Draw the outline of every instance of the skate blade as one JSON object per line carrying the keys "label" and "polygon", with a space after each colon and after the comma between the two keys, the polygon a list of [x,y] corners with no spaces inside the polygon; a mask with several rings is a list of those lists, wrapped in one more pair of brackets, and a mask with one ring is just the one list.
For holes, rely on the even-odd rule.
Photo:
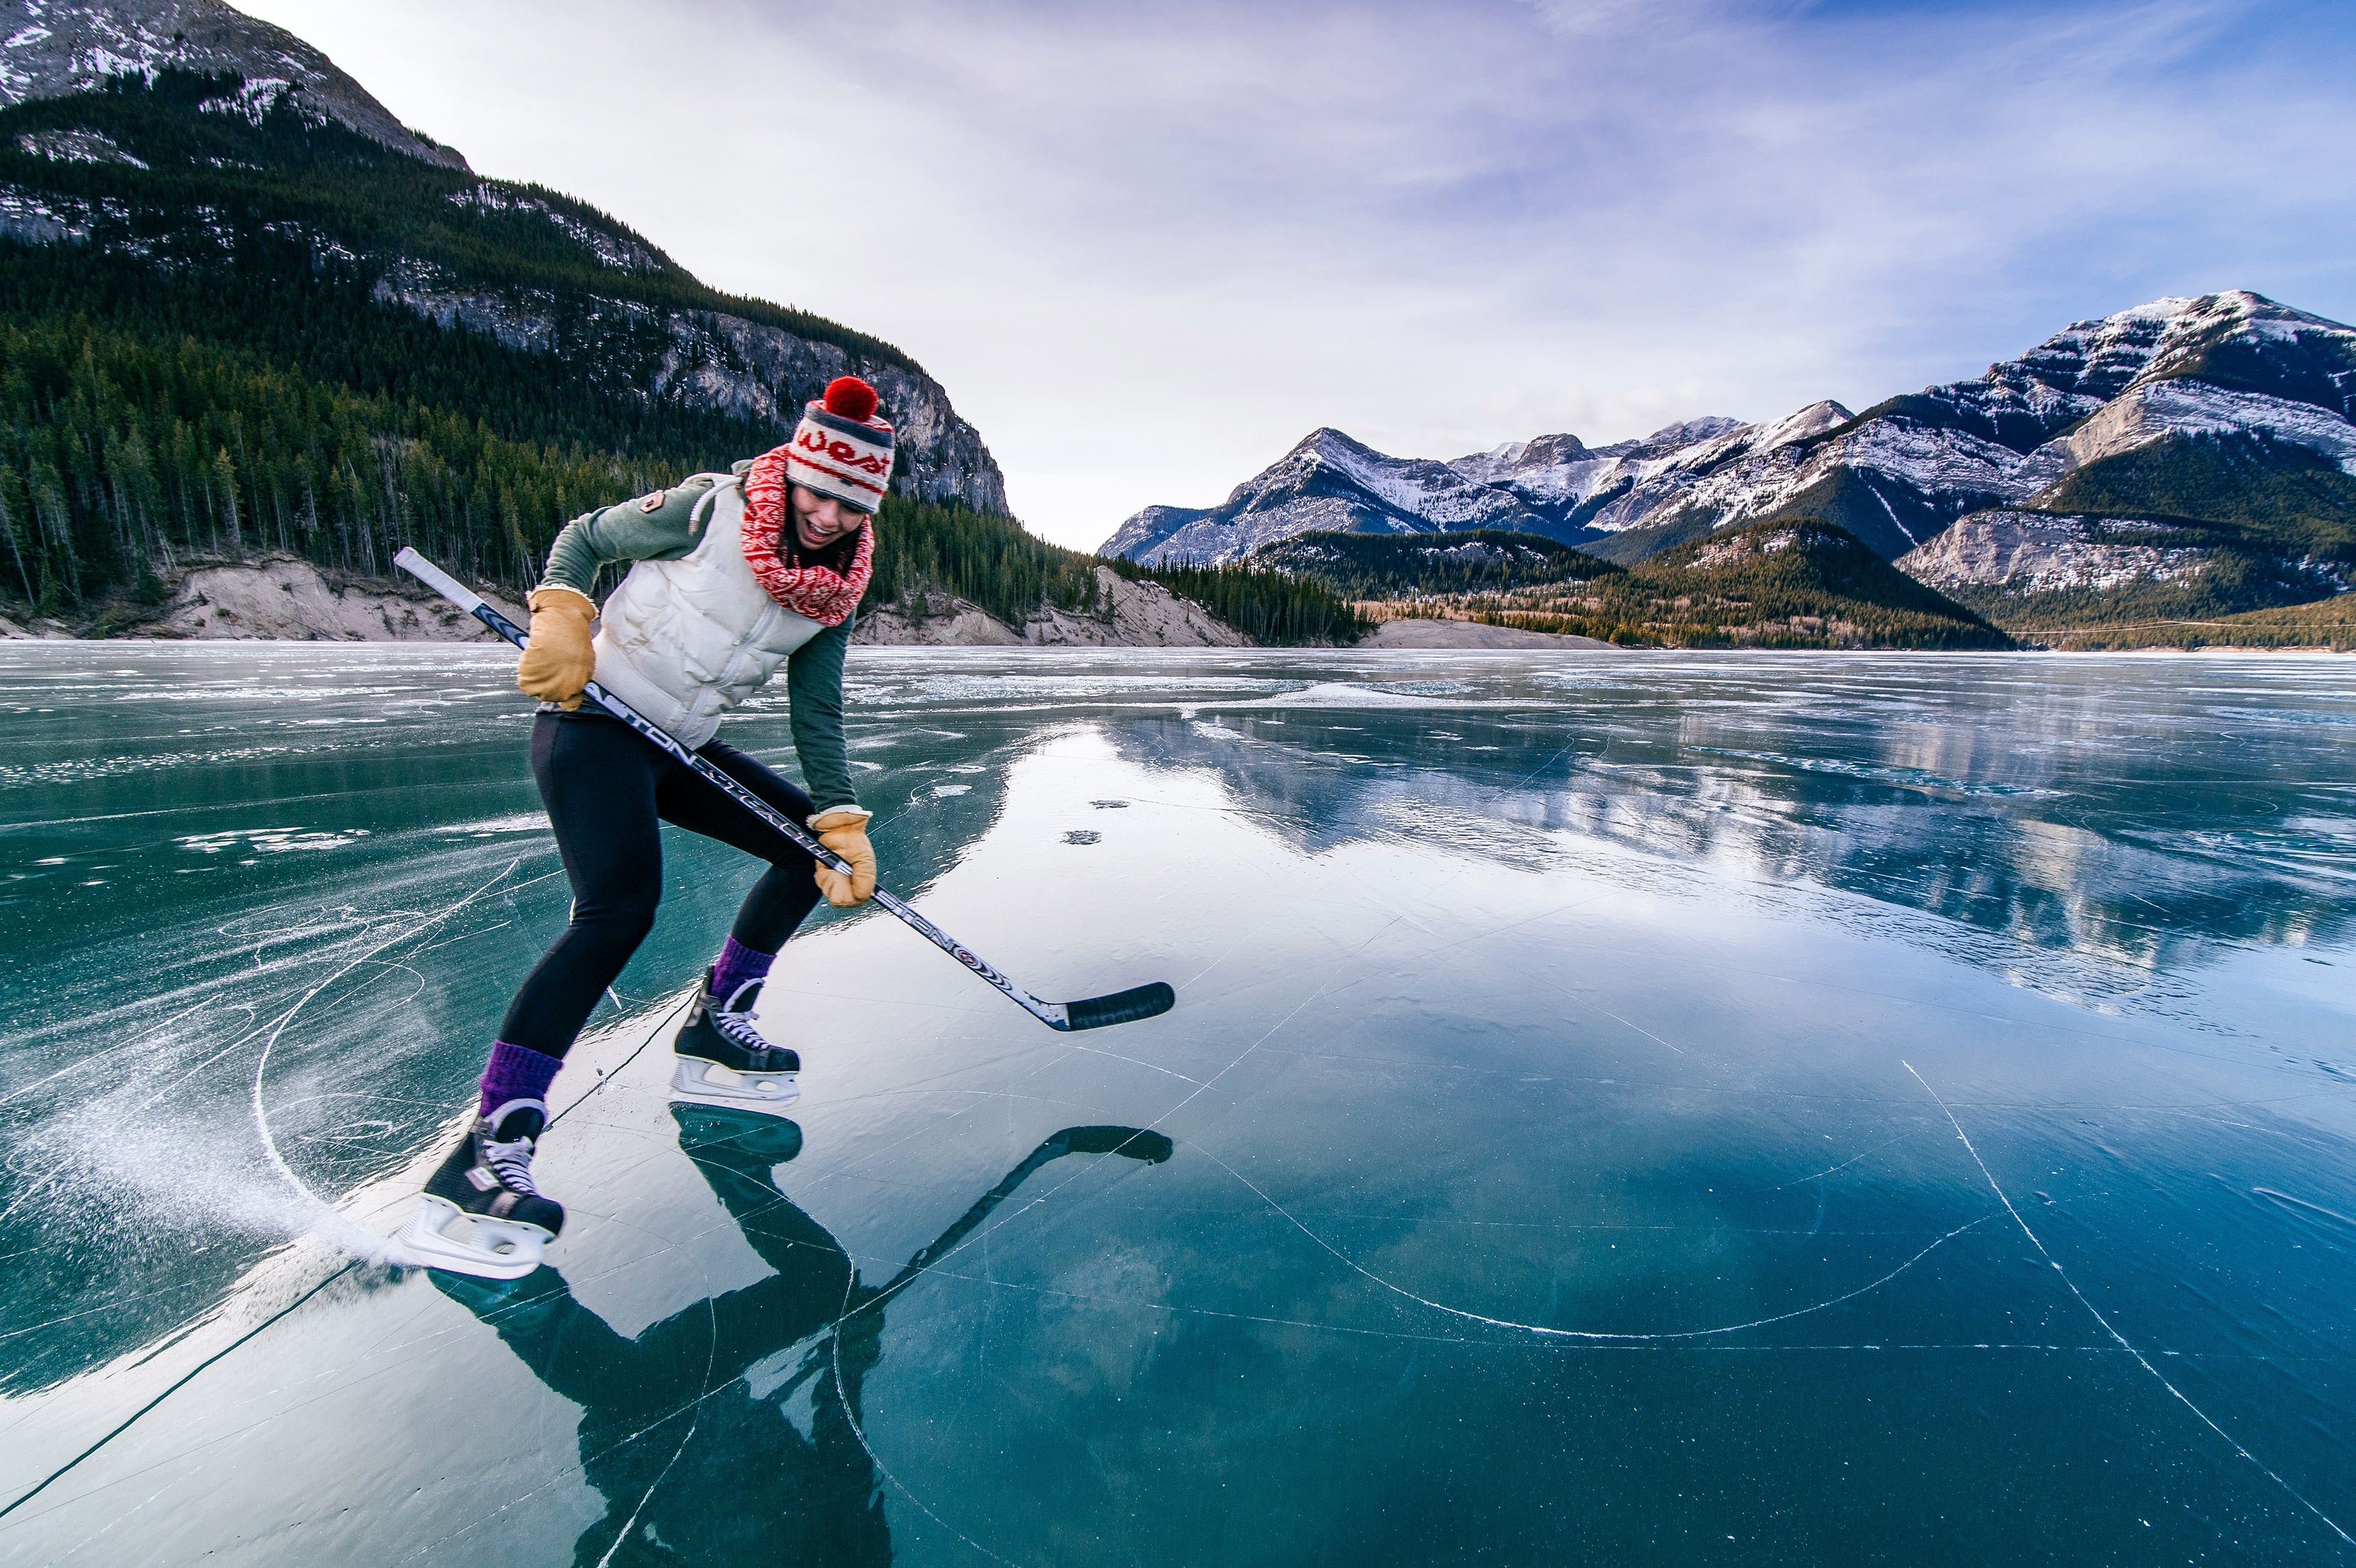
{"label": "skate blade", "polygon": [[[396,1239],[413,1264],[495,1280],[519,1280],[539,1268],[549,1233],[541,1227],[467,1214],[446,1200],[423,1194],[416,1212]],[[467,1226],[473,1240],[447,1233],[453,1223]]]}
{"label": "skate blade", "polygon": [[799,1096],[796,1073],[737,1073],[698,1057],[676,1057],[670,1100],[780,1116]]}

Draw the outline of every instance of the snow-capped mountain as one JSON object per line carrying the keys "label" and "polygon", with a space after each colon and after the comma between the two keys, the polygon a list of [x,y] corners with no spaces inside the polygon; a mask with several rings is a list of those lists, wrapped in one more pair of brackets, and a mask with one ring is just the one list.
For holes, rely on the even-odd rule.
{"label": "snow-capped mountain", "polygon": [[1247,481],[1215,508],[1151,506],[1127,520],[1100,551],[1149,561],[1237,560],[1276,540],[1310,530],[1412,533],[1495,528],[1581,540],[1593,533],[1568,521],[1592,492],[1647,461],[1744,427],[1731,419],[1687,421],[1644,439],[1590,449],[1570,434],[1547,436],[1445,462],[1389,457],[1331,428],[1314,431],[1276,464]]}
{"label": "snow-capped mountain", "polygon": [[[1971,512],[2051,504],[2094,470],[2137,463],[2136,454],[2205,441],[2193,464],[2237,469],[2315,459],[2356,475],[2356,330],[2244,292],[2157,301],[2100,320],[2079,323],[1983,376],[1892,399],[1858,415],[1828,400],[1758,425],[1704,419],[1621,445],[1590,449],[1570,435],[1553,435],[1440,464],[1391,459],[1323,431],[1213,509],[1150,508],[1127,521],[1104,549],[1142,558],[1236,559],[1275,539],[1312,528],[1430,532],[1469,527],[1523,527],[1627,562],[1714,530],[1769,517],[1812,516],[1839,523],[1889,559],[1915,549]],[[1352,472],[1379,471],[1391,480],[1382,507],[1357,510],[1308,503],[1347,488],[1339,465],[1312,486],[1296,478],[1318,450],[1353,453]],[[1467,487],[1497,496],[1487,507]]]}
{"label": "snow-capped mountain", "polygon": [[1601,554],[1625,560],[1719,528],[1772,516],[1815,515],[1841,524],[1890,558],[1922,546],[1965,514],[1988,508],[2045,506],[2081,470],[2171,441],[2195,437],[2291,444],[2344,463],[2356,456],[2356,331],[2244,291],[2190,299],[2164,299],[2099,320],[2076,324],[2017,359],[1993,365],[1984,376],[1892,399],[1853,419],[1826,423],[1823,404],[1778,422],[1820,426],[1789,440],[1760,442],[1746,451],[1683,453],[1578,520],[1622,536],[1599,546]]}
{"label": "snow-capped mountain", "polygon": [[460,170],[467,166],[462,155],[405,127],[369,93],[317,49],[282,29],[244,15],[218,0],[10,0],[0,6],[9,35],[0,44],[0,107],[90,91],[129,73],[151,80],[168,68],[242,78],[242,85],[215,109],[256,121],[282,98],[290,100],[316,122],[327,119],[414,158]]}
{"label": "snow-capped mountain", "polygon": [[1369,533],[1489,528],[1536,532],[1543,521],[1508,488],[1473,481],[1440,462],[1391,458],[1329,428],[1312,432],[1274,464],[1237,487],[1218,508],[1150,507],[1126,522],[1102,552],[1151,560],[1232,560],[1281,538],[1313,529]]}

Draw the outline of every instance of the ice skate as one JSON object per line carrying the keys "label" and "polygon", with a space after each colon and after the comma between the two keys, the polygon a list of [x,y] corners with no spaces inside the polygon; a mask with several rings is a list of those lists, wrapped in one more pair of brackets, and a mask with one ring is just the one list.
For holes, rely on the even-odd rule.
{"label": "ice skate", "polygon": [[770,1044],[757,1032],[752,1015],[763,982],[755,980],[740,985],[723,1005],[713,996],[708,973],[700,997],[676,1037],[671,1100],[778,1115],[798,1098],[798,1055],[794,1050]]}
{"label": "ice skate", "polygon": [[496,1280],[519,1279],[540,1266],[543,1246],[562,1231],[564,1217],[562,1206],[538,1193],[530,1168],[536,1137],[545,1123],[545,1106],[540,1101],[519,1100],[502,1104],[492,1115],[481,1117],[425,1184],[417,1211],[399,1237],[399,1244],[418,1264]]}

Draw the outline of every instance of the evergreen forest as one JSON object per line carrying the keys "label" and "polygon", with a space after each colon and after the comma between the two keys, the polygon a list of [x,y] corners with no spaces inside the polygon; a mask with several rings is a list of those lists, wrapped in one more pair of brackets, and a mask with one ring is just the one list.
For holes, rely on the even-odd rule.
{"label": "evergreen forest", "polygon": [[1549,583],[1585,581],[1619,571],[1619,567],[1544,536],[1503,529],[1475,529],[1442,534],[1361,534],[1318,530],[1292,536],[1262,548],[1252,557],[1256,563],[1316,576],[1350,599],[1385,599],[1419,595],[1491,592]]}
{"label": "evergreen forest", "polygon": [[1315,578],[1275,570],[1255,562],[1149,567],[1117,557],[1108,563],[1123,578],[1158,581],[1259,643],[1278,645],[1342,644],[1356,642],[1371,625],[1330,586]]}

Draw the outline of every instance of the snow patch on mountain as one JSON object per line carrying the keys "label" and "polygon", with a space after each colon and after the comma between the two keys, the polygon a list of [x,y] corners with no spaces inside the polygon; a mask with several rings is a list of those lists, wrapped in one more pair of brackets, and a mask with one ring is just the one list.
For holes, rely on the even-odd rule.
{"label": "snow patch on mountain", "polygon": [[1887,486],[1899,485],[1939,514],[2029,501],[2087,462],[2182,433],[2257,432],[2314,447],[2344,463],[2356,429],[2319,405],[2254,390],[2234,390],[2190,379],[2243,343],[2295,344],[2308,355],[2340,353],[2356,385],[2356,332],[2246,293],[2155,301],[2097,321],[2076,323],[2017,359],[1992,366],[1987,374],[1883,404],[1846,432],[1837,404],[1819,404],[1661,463],[1582,521],[1601,532],[1640,527],[1681,509],[1706,509],[1714,527],[1729,527],[1788,509],[1844,469],[1857,477],[1901,536],[1913,541],[1926,518],[1909,523]]}
{"label": "snow patch on mountain", "polygon": [[8,184],[0,186],[0,235],[36,243],[88,241],[102,224],[128,225],[129,207],[113,197],[73,198]]}
{"label": "snow patch on mountain", "polygon": [[1886,421],[1871,422],[1828,448],[1818,463],[1825,467],[1836,461],[1893,478],[1923,491],[1996,496],[2019,500],[2061,476],[2064,466],[2060,455],[2043,448],[2026,455],[1965,432],[1925,430]]}
{"label": "snow patch on mountain", "polygon": [[446,199],[459,208],[487,213],[518,213],[538,218],[595,255],[604,265],[618,271],[648,273],[661,272],[669,264],[667,258],[648,246],[608,229],[593,226],[543,200],[487,180],[452,193]]}
{"label": "snow patch on mountain", "polygon": [[1699,549],[1687,564],[1695,571],[1708,571],[1733,565],[1756,558],[1779,553],[1800,543],[1801,531],[1797,528],[1772,529],[1769,531],[1708,542]]}
{"label": "snow patch on mountain", "polygon": [[150,165],[123,149],[108,135],[90,130],[63,129],[22,133],[15,139],[19,151],[55,162],[127,165],[143,170]]}
{"label": "snow patch on mountain", "polygon": [[1417,531],[1418,521],[1440,527],[1507,527],[1521,509],[1510,496],[1468,478],[1444,463],[1391,458],[1328,428],[1315,432],[1280,465],[1280,480],[1312,485],[1323,478],[1338,477],[1390,509],[1407,531]]}
{"label": "snow patch on mountain", "polygon": [[1268,469],[1237,487],[1220,506],[1211,508],[1149,507],[1125,521],[1103,550],[1151,562],[1232,560],[1293,534],[1314,530],[1412,533],[1489,528],[1543,531],[1548,521],[1511,488],[1469,477],[1450,463],[1390,457],[1329,428],[1314,431]]}
{"label": "snow patch on mountain", "polygon": [[2313,405],[2186,379],[2153,381],[2133,388],[2103,408],[2058,445],[2065,447],[2075,467],[2177,435],[2212,436],[2255,434],[2315,449],[2336,460],[2347,473],[2356,474],[2356,424]]}
{"label": "snow patch on mountain", "polygon": [[311,126],[322,125],[330,118],[324,110],[310,102],[294,83],[283,78],[246,79],[234,91],[198,102],[198,112],[234,115],[257,127],[283,103]]}
{"label": "snow patch on mountain", "polygon": [[1590,451],[1574,434],[1560,433],[1502,444],[1489,451],[1451,460],[1446,466],[1472,483],[1506,487],[1526,499],[1577,502],[1591,490],[1591,476],[1613,461],[1614,453]]}

